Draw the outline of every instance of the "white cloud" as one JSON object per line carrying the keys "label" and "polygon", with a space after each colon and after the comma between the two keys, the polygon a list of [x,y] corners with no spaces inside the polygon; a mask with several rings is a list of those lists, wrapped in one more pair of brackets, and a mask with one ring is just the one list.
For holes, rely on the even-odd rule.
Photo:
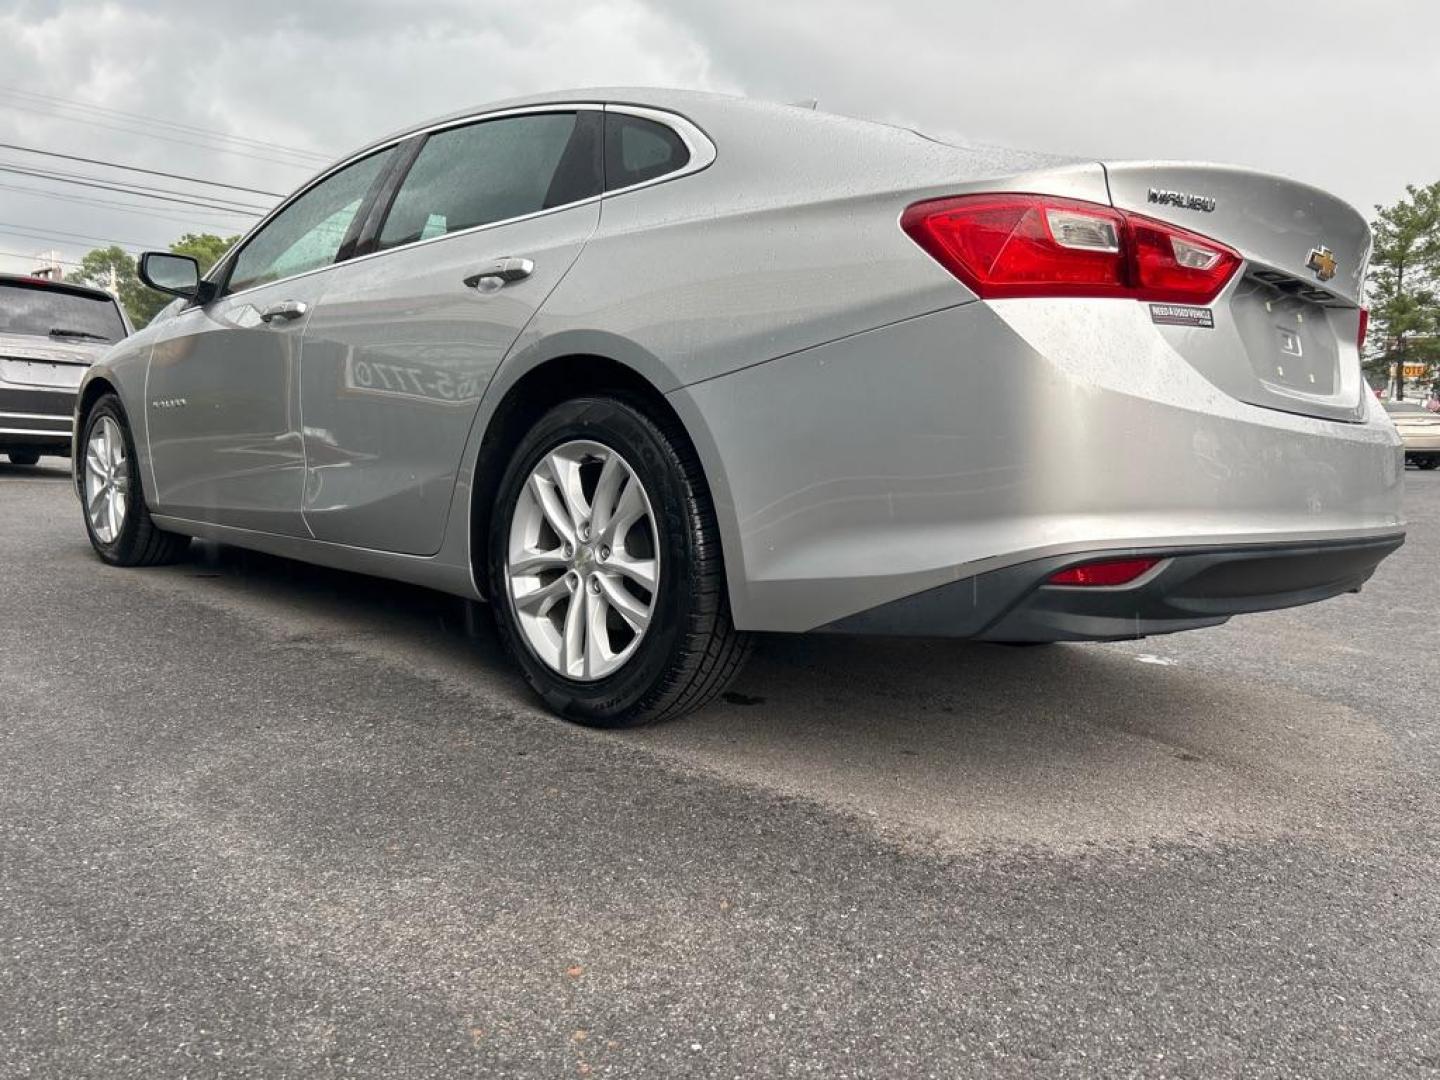
{"label": "white cloud", "polygon": [[[231,5],[83,0],[20,1],[0,11],[0,86],[19,87],[254,138],[338,154],[385,131],[472,104],[542,89],[607,84],[671,85],[739,91],[780,100],[819,97],[822,108],[914,124],[938,133],[1097,157],[1187,157],[1234,161],[1299,176],[1335,191],[1363,208],[1398,197],[1404,183],[1440,178],[1440,140],[1433,138],[1436,97],[1432,56],[1440,9],[1390,0],[1359,5],[1331,0],[1292,5],[1216,0],[1203,4],[1163,4],[1148,0],[1014,0],[1004,3],[915,0],[884,4],[854,0],[531,0],[514,6],[447,0],[400,4],[390,0],[257,0]],[[286,191],[305,171],[22,111],[0,96],[0,139]],[[0,186],[0,222],[156,244],[172,239],[183,223],[25,196]],[[0,225],[0,250],[35,251],[47,241],[6,235]],[[55,243],[72,258],[93,244]],[[0,184],[56,187],[0,176]],[[200,225],[214,218],[180,210]]]}

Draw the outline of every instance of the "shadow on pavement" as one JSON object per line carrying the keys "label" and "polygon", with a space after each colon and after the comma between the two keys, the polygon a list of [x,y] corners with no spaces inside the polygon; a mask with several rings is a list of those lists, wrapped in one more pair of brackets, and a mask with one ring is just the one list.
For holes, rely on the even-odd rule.
{"label": "shadow on pavement", "polygon": [[[949,847],[1030,844],[1061,848],[1234,833],[1273,834],[1301,824],[1312,830],[1328,816],[1327,803],[1358,798],[1388,760],[1388,742],[1374,723],[1341,705],[1277,687],[1147,662],[1143,646],[1066,645],[1025,649],[938,640],[761,635],[754,658],[729,695],[699,714],[658,727],[598,736],[647,747],[681,765],[823,803],[909,837]],[[195,545],[193,561],[163,572],[192,599],[245,609],[270,623],[295,647],[356,650],[504,698],[518,709],[539,707],[502,653],[487,608],[431,591],[208,543]]]}

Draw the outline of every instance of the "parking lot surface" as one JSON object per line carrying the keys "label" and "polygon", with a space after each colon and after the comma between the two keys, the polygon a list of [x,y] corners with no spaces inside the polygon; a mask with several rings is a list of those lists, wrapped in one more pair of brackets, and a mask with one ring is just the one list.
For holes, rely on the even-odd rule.
{"label": "parking lot surface", "polygon": [[770,637],[726,701],[688,720],[629,734],[586,732],[540,712],[500,654],[483,611],[434,593],[206,544],[175,568],[121,571],[93,558],[62,470],[0,468],[0,1077],[741,1076],[1433,1076],[1440,1061],[1440,475],[1407,474],[1411,540],[1359,595],[1134,645],[1017,648],[930,641]]}

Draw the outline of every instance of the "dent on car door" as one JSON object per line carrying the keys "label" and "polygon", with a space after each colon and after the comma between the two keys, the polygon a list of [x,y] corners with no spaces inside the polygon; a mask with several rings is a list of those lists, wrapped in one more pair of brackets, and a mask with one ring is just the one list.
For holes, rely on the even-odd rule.
{"label": "dent on car door", "polygon": [[301,376],[307,471],[304,518],[317,539],[409,554],[430,555],[440,548],[465,443],[487,384],[514,341],[575,260],[599,219],[599,111],[546,111],[475,122],[429,134],[371,240],[373,255],[337,267],[307,329]]}
{"label": "dent on car door", "polygon": [[340,170],[299,196],[243,245],[225,271],[227,281],[219,298],[176,314],[157,329],[148,370],[145,406],[158,513],[277,534],[308,535],[301,515],[304,463],[299,407],[299,366],[304,326],[326,286],[324,268],[332,265],[363,203],[389,160],[389,149]]}

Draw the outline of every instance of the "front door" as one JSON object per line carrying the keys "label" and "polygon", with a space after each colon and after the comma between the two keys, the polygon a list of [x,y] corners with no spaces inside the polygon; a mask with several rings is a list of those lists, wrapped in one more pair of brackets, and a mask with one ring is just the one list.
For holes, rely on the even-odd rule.
{"label": "front door", "polygon": [[366,197],[379,178],[392,152],[387,149],[337,171],[302,193],[247,240],[221,271],[221,296],[202,306],[188,307],[158,328],[149,364],[145,404],[158,513],[182,518],[273,533],[308,536],[301,513],[305,463],[299,404],[300,357],[305,328],[325,289],[327,276]]}
{"label": "front door", "polygon": [[429,556],[441,545],[461,458],[482,395],[494,371],[546,297],[569,269],[599,220],[599,113],[550,111],[475,122],[432,133],[421,147],[373,238],[374,253],[331,270],[329,285],[308,327],[300,380],[308,474],[304,503],[306,523],[317,539],[401,553]]}

